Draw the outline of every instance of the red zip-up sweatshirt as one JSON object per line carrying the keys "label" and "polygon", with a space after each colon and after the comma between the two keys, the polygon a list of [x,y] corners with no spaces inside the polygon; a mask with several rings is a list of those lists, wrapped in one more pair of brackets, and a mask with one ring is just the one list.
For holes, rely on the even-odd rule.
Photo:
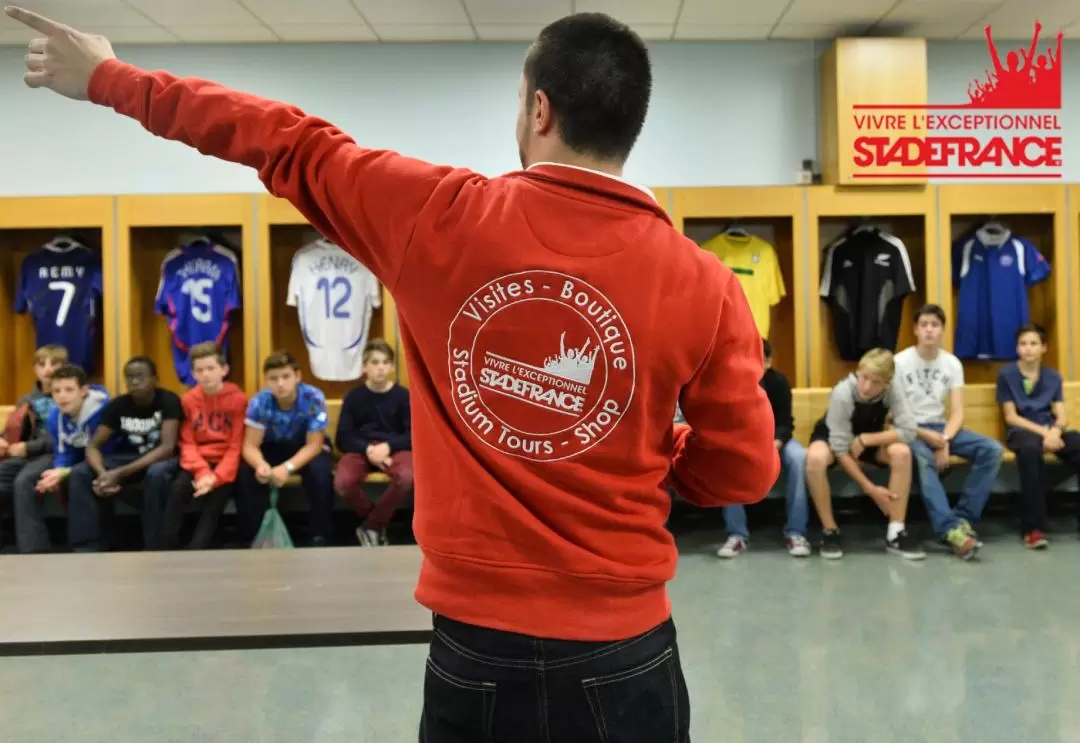
{"label": "red zip-up sweatshirt", "polygon": [[[571,166],[543,164],[495,178],[359,146],[343,131],[290,105],[243,94],[210,82],[148,72],[116,60],[101,63],[90,82],[90,99],[135,119],[157,135],[189,144],[205,154],[252,166],[272,193],[291,201],[320,232],[363,262],[395,297],[411,381],[415,488],[414,532],[425,556],[415,597],[436,613],[474,625],[550,638],[597,641],[626,639],[662,623],[671,613],[665,585],[675,574],[677,551],[665,524],[671,506],[665,480],[693,503],[705,506],[754,503],[764,497],[779,473],[771,410],[759,383],[763,373],[762,348],[747,301],[732,273],[676,230],[650,193],[615,177]],[[678,401],[691,428],[676,435],[671,421]]]}
{"label": "red zip-up sweatshirt", "polygon": [[184,394],[181,401],[185,417],[180,428],[180,464],[183,469],[190,472],[198,479],[213,472],[219,485],[232,483],[237,477],[244,434],[244,422],[248,400],[238,385],[226,381],[216,395],[207,395],[201,386],[193,387]]}

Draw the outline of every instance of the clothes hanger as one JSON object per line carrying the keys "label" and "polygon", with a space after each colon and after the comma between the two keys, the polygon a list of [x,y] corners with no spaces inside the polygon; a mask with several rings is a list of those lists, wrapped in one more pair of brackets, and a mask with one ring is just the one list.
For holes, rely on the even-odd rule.
{"label": "clothes hanger", "polygon": [[857,219],[855,223],[848,229],[848,234],[856,234],[865,232],[876,231],[877,227],[872,223],[869,217],[864,216]]}
{"label": "clothes hanger", "polygon": [[998,220],[996,216],[990,215],[985,220],[979,228],[988,234],[997,237],[1003,237],[1012,231],[1006,225]]}
{"label": "clothes hanger", "polygon": [[723,230],[722,234],[730,237],[741,238],[745,239],[751,237],[750,233],[739,224],[739,220],[735,219]]}
{"label": "clothes hanger", "polygon": [[66,252],[78,248],[85,248],[82,244],[69,235],[61,234],[56,236],[42,247],[57,252]]}

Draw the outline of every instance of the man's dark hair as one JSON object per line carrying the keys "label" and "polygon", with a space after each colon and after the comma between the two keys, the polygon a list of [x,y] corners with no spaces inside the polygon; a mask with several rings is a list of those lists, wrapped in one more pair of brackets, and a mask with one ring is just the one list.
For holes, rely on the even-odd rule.
{"label": "man's dark hair", "polygon": [[62,365],[54,370],[51,379],[53,381],[60,379],[72,379],[76,380],[79,387],[84,387],[87,383],[87,375],[84,369],[80,365],[68,363]]}
{"label": "man's dark hair", "polygon": [[946,324],[946,315],[943,309],[938,304],[925,304],[916,311],[914,318],[914,323],[917,324],[923,316],[928,315],[936,317],[943,326]]}
{"label": "man's dark hair", "polygon": [[768,340],[762,338],[763,354],[763,358],[768,359],[772,357],[773,350],[771,345]]}
{"label": "man's dark hair", "polygon": [[1042,344],[1046,346],[1048,337],[1045,328],[1040,325],[1033,323],[1029,323],[1022,326],[1017,330],[1016,337],[1017,344],[1025,334],[1032,333],[1037,334]]}
{"label": "man's dark hair", "polygon": [[652,85],[651,67],[647,47],[640,37],[626,25],[602,13],[578,13],[555,21],[542,30],[527,54],[524,70],[528,98],[527,110],[531,111],[534,93],[541,89],[550,100],[555,121],[562,139],[571,150],[607,160],[625,162],[639,135],[647,113]]}
{"label": "man's dark hair", "polygon": [[157,370],[156,362],[148,356],[144,355],[139,355],[131,357],[125,364],[124,367],[125,371],[134,364],[142,364],[146,365],[150,372],[151,376],[156,377],[158,373]]}

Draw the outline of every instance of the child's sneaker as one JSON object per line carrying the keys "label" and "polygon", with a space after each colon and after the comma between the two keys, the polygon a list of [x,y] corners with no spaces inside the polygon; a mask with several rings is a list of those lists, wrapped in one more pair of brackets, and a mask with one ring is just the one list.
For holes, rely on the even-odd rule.
{"label": "child's sneaker", "polygon": [[982,548],[983,544],[980,539],[977,532],[968,520],[961,518],[958,520],[961,528],[975,540],[976,548]]}
{"label": "child's sneaker", "polygon": [[743,538],[736,536],[729,536],[725,543],[717,552],[718,557],[726,559],[732,559],[738,556],[747,549],[747,543]]}
{"label": "child's sneaker", "polygon": [[1048,541],[1043,532],[1036,529],[1024,535],[1024,541],[1026,548],[1034,550],[1043,550],[1047,549],[1049,545]]}
{"label": "child's sneaker", "polygon": [[812,551],[809,541],[802,535],[791,535],[786,540],[786,545],[790,556],[795,557],[807,557],[811,555]]}
{"label": "child's sneaker", "polygon": [[978,548],[978,544],[972,535],[963,528],[962,524],[950,530],[945,536],[944,541],[953,551],[956,556],[963,560],[970,560],[977,554]]}
{"label": "child's sneaker", "polygon": [[925,552],[917,540],[909,536],[906,531],[902,531],[894,540],[886,540],[886,549],[889,553],[898,555],[908,560],[923,560],[926,556]]}
{"label": "child's sneaker", "polygon": [[821,558],[835,560],[843,557],[843,553],[840,534],[838,530],[823,531],[822,539],[819,550]]}

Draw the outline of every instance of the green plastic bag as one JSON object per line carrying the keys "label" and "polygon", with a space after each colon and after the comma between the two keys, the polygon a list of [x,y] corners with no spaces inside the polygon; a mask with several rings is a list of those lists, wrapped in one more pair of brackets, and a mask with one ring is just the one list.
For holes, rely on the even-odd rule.
{"label": "green plastic bag", "polygon": [[270,493],[270,503],[251,547],[255,549],[286,549],[293,548],[293,544],[285,524],[277,508],[279,492],[277,487],[272,487]]}

